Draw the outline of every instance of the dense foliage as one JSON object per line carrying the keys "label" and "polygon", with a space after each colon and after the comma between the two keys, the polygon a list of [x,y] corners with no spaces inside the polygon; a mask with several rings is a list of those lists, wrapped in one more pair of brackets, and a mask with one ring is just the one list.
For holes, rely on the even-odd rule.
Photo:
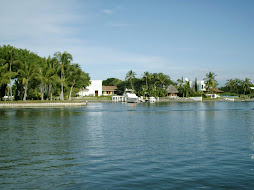
{"label": "dense foliage", "polygon": [[79,88],[85,87],[90,84],[90,78],[88,74],[82,71],[79,65],[71,63],[72,59],[72,55],[67,52],[56,52],[54,57],[43,58],[28,50],[24,49],[18,49],[9,45],[3,45],[0,49],[0,96],[1,100],[5,96],[9,97],[12,101],[12,96],[16,100],[39,99],[44,100],[44,99],[51,100],[59,98],[63,100],[67,98],[71,99],[71,97],[77,93]]}
{"label": "dense foliage", "polygon": [[244,95],[249,95],[253,96],[253,90],[252,90],[249,88],[254,86],[254,85],[252,81],[250,79],[246,78],[243,80],[241,80],[237,78],[233,79],[228,79],[225,85],[226,86],[221,87],[220,89],[227,93],[224,94],[237,96]]}
{"label": "dense foliage", "polygon": [[122,81],[122,80],[115,78],[109,78],[107,79],[102,81],[102,85],[105,86],[115,86],[119,85]]}
{"label": "dense foliage", "polygon": [[175,84],[174,83],[170,78],[169,76],[162,73],[154,73],[144,72],[143,76],[140,78],[136,78],[136,73],[131,70],[126,74],[125,81],[123,81],[117,85],[120,94],[122,94],[126,88],[135,90],[136,94],[140,96],[146,96],[165,97],[167,94],[166,88],[171,84]]}

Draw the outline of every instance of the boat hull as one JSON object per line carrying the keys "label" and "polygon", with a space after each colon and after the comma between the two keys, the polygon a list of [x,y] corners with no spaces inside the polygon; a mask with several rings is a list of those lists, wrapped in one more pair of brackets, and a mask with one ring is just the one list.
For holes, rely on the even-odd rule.
{"label": "boat hull", "polygon": [[133,103],[137,102],[138,99],[136,98],[127,97],[127,98],[126,102],[129,103]]}

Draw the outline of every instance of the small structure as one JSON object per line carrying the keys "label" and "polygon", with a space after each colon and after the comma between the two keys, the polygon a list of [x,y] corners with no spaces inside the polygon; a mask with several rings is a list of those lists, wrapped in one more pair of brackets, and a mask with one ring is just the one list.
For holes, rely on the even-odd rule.
{"label": "small structure", "polygon": [[166,90],[167,90],[168,94],[167,96],[172,97],[177,97],[177,95],[179,92],[171,83]]}
{"label": "small structure", "polygon": [[112,96],[111,99],[112,101],[119,102],[125,102],[125,96]]}
{"label": "small structure", "polygon": [[206,96],[208,96],[212,98],[217,98],[221,96],[219,95],[225,91],[222,91],[218,89],[212,89],[212,91],[213,93],[206,94]]}
{"label": "small structure", "polygon": [[118,90],[117,86],[102,86],[102,95],[106,96],[111,95],[115,95],[117,90]]}
{"label": "small structure", "polygon": [[102,80],[91,80],[91,84],[87,87],[83,89],[80,90],[78,94],[78,96],[82,96],[80,97],[87,96],[101,96],[102,94]]}

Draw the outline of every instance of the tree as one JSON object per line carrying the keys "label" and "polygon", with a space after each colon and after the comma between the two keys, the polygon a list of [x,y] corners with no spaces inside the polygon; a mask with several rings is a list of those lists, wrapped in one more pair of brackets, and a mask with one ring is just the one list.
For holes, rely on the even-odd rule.
{"label": "tree", "polygon": [[73,59],[71,54],[65,51],[66,52],[60,53],[62,52],[56,52],[54,55],[58,60],[60,64],[60,71],[61,83],[61,87],[60,100],[64,100],[64,84],[65,76],[64,72],[66,68],[66,66],[68,66]]}
{"label": "tree", "polygon": [[233,79],[228,79],[226,85],[226,87],[228,87],[231,93],[232,93],[235,87],[235,80]]}
{"label": "tree", "polygon": [[1,58],[0,62],[1,60],[2,65],[0,69],[1,73],[1,84],[8,84],[9,89],[8,91],[10,95],[11,101],[13,100],[12,91],[12,79],[13,79],[17,76],[17,72],[13,72],[12,67],[15,64],[19,62],[19,61],[15,59],[15,49],[13,47],[9,46],[7,46],[7,54],[6,59]]}
{"label": "tree", "polygon": [[26,60],[22,65],[20,69],[17,72],[22,81],[22,83],[24,86],[24,92],[23,101],[26,101],[27,95],[28,85],[31,80],[35,77],[35,73],[34,72],[35,70],[34,63],[28,64]]}
{"label": "tree", "polygon": [[45,82],[47,89],[47,99],[50,99],[52,102],[52,98],[53,90],[56,89],[57,84],[60,84],[61,81],[59,75],[57,73],[57,69],[59,66],[58,61],[55,57],[51,58],[49,55],[48,58],[44,58],[45,70]]}
{"label": "tree", "polygon": [[152,79],[151,78],[151,76],[149,72],[147,70],[145,73],[144,71],[143,77],[145,77],[146,83],[146,90],[147,90],[149,85],[148,84],[148,80]]}
{"label": "tree", "polygon": [[250,92],[250,88],[251,84],[250,79],[246,78],[244,78],[246,79],[242,81],[242,86],[244,94],[245,96],[246,94],[246,93]]}
{"label": "tree", "polygon": [[135,77],[136,73],[131,70],[126,74],[125,80],[129,81],[131,84],[131,89],[134,89],[133,80]]}
{"label": "tree", "polygon": [[155,76],[157,76],[156,80],[157,80],[156,84],[158,84],[158,87],[165,88],[163,87],[170,85],[168,84],[173,84],[173,83],[168,75],[166,75],[162,73],[159,73]]}
{"label": "tree", "polygon": [[182,75],[181,79],[177,79],[178,85],[178,87],[183,87],[184,84],[183,77]]}
{"label": "tree", "polygon": [[195,92],[199,91],[198,90],[197,78],[195,78],[195,82],[194,87]]}
{"label": "tree", "polygon": [[188,96],[192,93],[192,89],[191,89],[189,81],[185,81],[185,84],[183,86],[183,97],[185,94],[185,97],[190,97]]}
{"label": "tree", "polygon": [[105,86],[116,86],[122,82],[120,79],[114,78],[109,78],[107,79],[102,81],[102,85]]}
{"label": "tree", "polygon": [[83,72],[78,64],[72,64],[74,65],[70,65],[67,71],[68,73],[67,81],[68,81],[70,87],[69,100],[71,100],[71,97],[73,88],[75,85],[79,87],[87,86],[91,83],[89,82],[90,78],[87,73],[85,73]]}
{"label": "tree", "polygon": [[203,79],[205,82],[206,87],[208,91],[208,92],[215,88],[216,88],[217,84],[217,80],[216,82],[215,77],[218,75],[215,75],[215,73],[210,72],[206,74],[206,78]]}

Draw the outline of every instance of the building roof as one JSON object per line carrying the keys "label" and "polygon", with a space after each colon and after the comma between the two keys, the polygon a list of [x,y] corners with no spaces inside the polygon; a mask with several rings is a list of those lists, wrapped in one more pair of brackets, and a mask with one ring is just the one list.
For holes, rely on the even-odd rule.
{"label": "building roof", "polygon": [[117,86],[102,86],[102,91],[116,91],[118,89]]}
{"label": "building roof", "polygon": [[218,89],[212,89],[213,92],[218,93],[222,93],[225,92]]}
{"label": "building roof", "polygon": [[168,93],[172,93],[173,94],[179,93],[179,91],[171,84],[170,84],[167,89],[166,89]]}

